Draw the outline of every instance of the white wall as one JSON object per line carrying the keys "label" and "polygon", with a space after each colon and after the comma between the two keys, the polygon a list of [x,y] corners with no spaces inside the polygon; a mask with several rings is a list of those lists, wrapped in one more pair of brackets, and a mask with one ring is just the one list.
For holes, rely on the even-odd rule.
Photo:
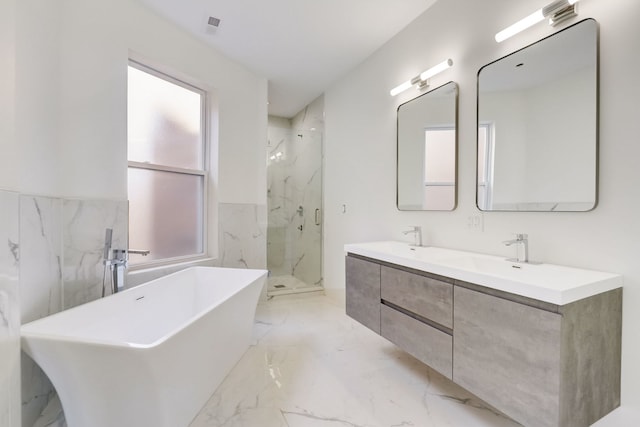
{"label": "white wall", "polygon": [[15,139],[15,83],[15,7],[14,0],[10,1],[3,1],[0,16],[0,154],[0,188],[16,189],[18,180],[18,149]]}
{"label": "white wall", "polygon": [[[636,188],[640,180],[640,145],[637,141],[640,130],[637,104],[640,94],[636,71],[640,68],[640,26],[636,25],[640,12],[640,3],[626,0],[586,1],[580,3],[580,18],[593,17],[600,23],[600,205],[591,213],[480,213],[475,206],[476,73],[481,66],[552,33],[554,29],[541,24],[501,44],[494,43],[493,34],[548,2],[541,0],[513,1],[509,0],[446,0],[436,4],[356,69],[325,93],[326,129],[325,228],[324,276],[326,288],[344,288],[343,244],[385,239],[407,240],[400,232],[409,225],[421,225],[426,232],[427,244],[512,257],[512,249],[499,243],[517,232],[529,233],[531,258],[542,261],[621,273],[625,279],[624,299],[622,397],[624,405],[640,409],[640,343],[637,339],[636,325],[640,324],[640,272],[637,260],[640,250],[640,191]],[[397,105],[418,94],[414,90],[395,98],[388,96],[390,88],[447,57],[454,60],[453,68],[431,80],[434,86],[452,79],[460,84],[459,127],[459,206],[454,212],[398,212],[395,207],[395,112]],[[484,221],[484,233],[467,227],[468,218],[480,214]],[[347,204],[347,213],[342,213],[342,204]]]}
{"label": "white wall", "polygon": [[[18,195],[0,191],[0,239],[3,243],[0,255],[0,333],[0,425],[12,427],[19,426],[21,421],[20,412],[21,403],[20,388],[20,346],[19,335],[20,315],[18,297],[19,292],[17,263],[10,244],[18,242]],[[18,148],[15,138],[15,25],[15,5],[13,1],[3,1],[0,5],[0,189],[16,189],[18,181]]]}
{"label": "white wall", "polygon": [[19,167],[19,190],[39,194],[56,194],[59,190],[59,184],[61,165],[58,150],[58,130],[60,114],[59,96],[60,90],[59,81],[61,70],[59,59],[59,2],[29,1],[16,1],[16,45],[15,102],[16,108],[15,123],[16,135],[20,156],[17,166]]}
{"label": "white wall", "polygon": [[267,81],[218,53],[133,0],[62,0],[55,2],[40,0],[16,1],[16,73],[17,111],[16,126],[22,154],[20,165],[23,171],[19,189],[32,193],[97,198],[126,199],[126,102],[127,60],[131,54],[181,76],[188,76],[212,90],[220,121],[213,126],[213,139],[219,154],[218,201],[234,203],[266,203],[265,164],[261,149],[266,138],[267,116]]}

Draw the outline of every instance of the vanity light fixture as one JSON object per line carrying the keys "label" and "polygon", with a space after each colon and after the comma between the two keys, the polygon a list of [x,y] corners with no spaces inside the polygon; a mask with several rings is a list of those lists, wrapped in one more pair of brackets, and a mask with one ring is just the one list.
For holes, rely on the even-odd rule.
{"label": "vanity light fixture", "polygon": [[528,28],[547,18],[549,21],[549,25],[553,26],[557,25],[565,20],[577,15],[577,2],[580,0],[556,0],[501,31],[495,35],[495,40],[499,43]]}
{"label": "vanity light fixture", "polygon": [[451,59],[448,59],[424,71],[415,77],[410,80],[404,82],[391,90],[390,93],[391,96],[395,96],[404,91],[410,88],[414,85],[419,89],[423,89],[429,86],[428,79],[445,70],[451,67],[453,63]]}

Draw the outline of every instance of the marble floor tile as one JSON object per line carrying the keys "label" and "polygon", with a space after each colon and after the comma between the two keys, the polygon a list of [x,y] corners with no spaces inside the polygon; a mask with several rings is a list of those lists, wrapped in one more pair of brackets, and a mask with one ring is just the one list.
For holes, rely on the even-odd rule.
{"label": "marble floor tile", "polygon": [[326,427],[335,426],[358,427],[432,426],[437,427],[512,427],[518,425],[421,363],[386,340],[344,315],[344,303],[325,296],[281,296],[259,304],[254,331],[254,343],[221,385],[189,427]]}
{"label": "marble floor tile", "polygon": [[[519,425],[493,410],[479,400],[384,339],[344,315],[344,302],[325,296],[303,294],[278,297],[259,303],[254,326],[254,342],[189,427],[514,427]],[[639,425],[640,414],[629,408],[621,407],[595,424],[599,427],[634,427]],[[53,397],[34,427],[66,427],[59,401]]]}

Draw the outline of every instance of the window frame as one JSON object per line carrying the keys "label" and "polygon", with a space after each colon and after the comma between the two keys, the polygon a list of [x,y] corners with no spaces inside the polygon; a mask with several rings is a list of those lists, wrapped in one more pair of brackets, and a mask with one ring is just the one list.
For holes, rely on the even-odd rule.
{"label": "window frame", "polygon": [[[484,211],[489,209],[493,202],[493,195],[494,151],[494,138],[495,130],[493,122],[482,122],[478,124],[478,135],[482,129],[486,133],[486,138],[483,162],[484,172],[482,180],[477,171],[476,174],[477,185],[476,194],[479,195],[478,188],[484,187],[484,197],[480,200],[477,196],[476,204],[479,210]],[[479,168],[479,162],[476,167]],[[477,155],[480,155],[479,150]],[[481,207],[481,201],[483,206]]]}
{"label": "window frame", "polygon": [[[157,69],[129,57],[127,70],[131,67],[186,89],[197,93],[201,96],[200,117],[202,144],[202,169],[184,168],[144,162],[132,161],[127,157],[127,177],[129,169],[139,169],[150,170],[201,177],[202,183],[201,231],[202,253],[139,262],[130,264],[129,270],[139,270],[178,264],[188,262],[198,261],[209,258],[209,208],[208,203],[209,193],[210,155],[210,129],[208,91],[194,84]],[[129,214],[128,226],[130,227],[130,216]],[[127,97],[129,92],[127,85]],[[127,148],[129,142],[127,136]]]}

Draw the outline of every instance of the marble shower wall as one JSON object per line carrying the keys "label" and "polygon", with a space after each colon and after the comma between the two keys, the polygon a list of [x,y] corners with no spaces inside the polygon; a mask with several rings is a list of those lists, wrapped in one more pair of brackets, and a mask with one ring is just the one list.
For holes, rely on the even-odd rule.
{"label": "marble shower wall", "polygon": [[18,296],[19,272],[19,248],[18,244],[19,204],[19,194],[6,191],[0,191],[0,362],[0,426],[14,426],[19,425],[21,412],[20,407],[20,339],[19,335],[20,319],[20,313]]}
{"label": "marble shower wall", "polygon": [[[126,247],[128,231],[128,201],[74,200],[36,196],[20,195],[20,302],[22,323],[35,320],[74,306],[94,300],[101,296],[103,272],[102,257],[106,228],[113,228],[113,247]],[[30,358],[23,353],[21,366],[22,382],[22,426],[32,427],[53,394],[53,387],[46,376]]]}
{"label": "marble shower wall", "polygon": [[218,263],[221,267],[244,268],[253,268],[264,269],[266,265],[266,225],[267,219],[266,206],[253,204],[219,203],[219,244],[220,252],[218,256]]}
{"label": "marble shower wall", "polygon": [[[322,172],[324,119],[323,114],[324,105],[323,98],[318,98],[291,120],[270,117],[267,153],[268,169],[268,207],[269,211],[268,242],[268,267],[273,276],[291,275],[310,285],[321,285],[322,226],[316,223],[316,219],[321,225],[322,191]],[[320,210],[316,218],[316,208]]]}
{"label": "marble shower wall", "polygon": [[[291,275],[291,268],[292,250],[289,237],[292,219],[295,212],[292,191],[293,180],[289,174],[288,160],[286,155],[290,151],[292,135],[291,124],[289,120],[269,117],[267,155],[268,217],[267,240],[267,266],[273,276]],[[277,156],[278,152],[283,155]]]}

